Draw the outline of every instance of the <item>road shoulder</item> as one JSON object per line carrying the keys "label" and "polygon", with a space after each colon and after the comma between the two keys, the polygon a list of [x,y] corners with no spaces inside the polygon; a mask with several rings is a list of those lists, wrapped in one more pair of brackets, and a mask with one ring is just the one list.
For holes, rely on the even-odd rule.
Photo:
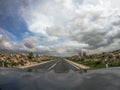
{"label": "road shoulder", "polygon": [[51,61],[46,61],[39,63],[27,66],[18,67],[18,68],[23,69],[36,66],[44,64],[50,62],[55,61],[53,60],[49,60]]}
{"label": "road shoulder", "polygon": [[82,69],[92,69],[90,67],[80,64],[77,63],[66,59],[65,60],[74,66],[79,68]]}

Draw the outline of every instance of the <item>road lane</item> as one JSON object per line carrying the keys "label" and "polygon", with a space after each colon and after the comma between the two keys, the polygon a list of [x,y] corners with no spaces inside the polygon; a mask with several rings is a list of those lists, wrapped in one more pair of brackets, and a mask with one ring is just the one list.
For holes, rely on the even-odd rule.
{"label": "road lane", "polygon": [[50,69],[53,70],[56,72],[61,72],[59,73],[65,72],[69,72],[69,70],[78,71],[79,69],[75,67],[63,59],[60,59],[58,63],[52,68]]}
{"label": "road lane", "polygon": [[50,67],[47,69],[50,70],[56,66],[59,61],[58,61]]}
{"label": "road lane", "polygon": [[68,70],[78,71],[79,69],[68,62],[63,58],[58,58],[58,59],[47,63],[35,66],[24,69],[31,72],[32,71],[46,71],[55,70],[53,71],[61,73],[68,72],[70,71]]}
{"label": "road lane", "polygon": [[31,72],[32,71],[47,71],[49,67],[50,67],[59,60],[54,60],[50,62],[48,62],[43,64],[30,67],[25,68],[23,69]]}
{"label": "road lane", "polygon": [[[0,70],[0,90],[17,90],[15,89],[22,90],[120,90],[120,82],[119,84],[120,78],[120,71],[119,73],[120,68],[114,68],[95,70],[90,70],[86,73],[81,73],[71,70],[79,70],[67,61],[62,58],[58,58],[58,60],[52,61],[41,65],[36,67],[31,67],[31,69],[36,70],[42,69],[42,68],[47,70],[49,69],[52,71],[44,72],[26,72],[15,69],[9,69],[11,68],[6,69],[2,68]],[[63,73],[66,72],[68,73]],[[67,72],[68,71],[70,72]]]}

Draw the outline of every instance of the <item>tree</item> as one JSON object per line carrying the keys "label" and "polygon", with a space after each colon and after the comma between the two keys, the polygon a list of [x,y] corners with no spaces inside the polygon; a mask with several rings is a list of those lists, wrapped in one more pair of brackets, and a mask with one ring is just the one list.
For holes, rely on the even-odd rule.
{"label": "tree", "polygon": [[28,56],[28,58],[32,60],[34,57],[33,53],[31,51]]}

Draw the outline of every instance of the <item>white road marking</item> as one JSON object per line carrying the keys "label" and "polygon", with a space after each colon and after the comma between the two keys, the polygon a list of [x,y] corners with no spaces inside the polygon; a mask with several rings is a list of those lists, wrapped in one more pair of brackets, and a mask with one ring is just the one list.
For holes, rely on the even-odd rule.
{"label": "white road marking", "polygon": [[80,64],[77,63],[66,59],[65,60],[74,65],[81,69],[90,69],[90,67]]}
{"label": "white road marking", "polygon": [[49,70],[56,66],[59,61],[58,61],[50,67],[47,69]]}
{"label": "white road marking", "polygon": [[49,62],[55,61],[53,60],[49,60],[51,61],[47,61],[36,64],[27,66],[18,67],[18,68],[22,68],[23,69],[32,67],[45,64]]}
{"label": "white road marking", "polygon": [[74,67],[78,69],[81,69],[72,63],[66,60],[64,61],[66,61]]}

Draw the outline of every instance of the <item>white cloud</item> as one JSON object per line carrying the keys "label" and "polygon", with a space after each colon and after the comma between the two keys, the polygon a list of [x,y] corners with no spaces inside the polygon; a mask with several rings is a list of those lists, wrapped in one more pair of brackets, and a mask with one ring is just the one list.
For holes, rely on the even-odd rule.
{"label": "white cloud", "polygon": [[0,50],[5,50],[3,49],[8,50],[12,51],[10,50],[15,51],[24,51],[29,49],[25,48],[25,47],[22,43],[21,45],[10,40],[10,38],[8,36],[0,34]]}
{"label": "white cloud", "polygon": [[30,36],[32,37],[25,38],[24,41],[23,41],[25,46],[30,49],[34,48],[39,41],[39,38],[34,36]]}
{"label": "white cloud", "polygon": [[69,34],[68,30],[64,30],[67,28],[62,27],[58,27],[54,26],[52,27],[51,27],[47,29],[46,28],[46,33],[50,36],[63,37],[65,36],[66,38]]}
{"label": "white cloud", "polygon": [[9,48],[10,44],[9,46],[10,41],[8,37],[1,34],[0,35],[0,49],[1,49]]}
{"label": "white cloud", "polygon": [[[21,43],[21,44],[16,42],[12,40],[13,39],[16,38],[14,35],[9,32],[8,32],[5,30],[1,28],[0,29],[0,50],[5,50],[3,49],[10,51],[8,50],[13,51],[28,51],[28,48],[26,47]],[[11,38],[9,37],[12,37],[12,39]]]}
{"label": "white cloud", "polygon": [[[27,23],[30,31],[34,33],[39,39],[41,35],[48,37],[42,41],[36,41],[40,44],[38,45],[32,45],[30,42],[33,40],[27,40],[27,47],[29,43],[33,48],[39,47],[37,46],[41,47],[43,52],[47,54],[60,55],[71,55],[77,53],[81,50],[88,50],[93,53],[93,52],[97,53],[98,52],[109,51],[117,49],[120,49],[118,42],[117,42],[120,38],[120,10],[119,4],[120,4],[119,0],[82,0],[81,2],[78,0],[54,0],[50,1],[46,0],[42,2],[39,0],[37,0],[35,4],[34,1],[35,0],[31,0],[30,6],[27,8],[22,8],[22,15]],[[53,45],[55,46],[48,45],[52,43],[57,43]],[[41,45],[43,44],[48,44],[46,45]]]}

